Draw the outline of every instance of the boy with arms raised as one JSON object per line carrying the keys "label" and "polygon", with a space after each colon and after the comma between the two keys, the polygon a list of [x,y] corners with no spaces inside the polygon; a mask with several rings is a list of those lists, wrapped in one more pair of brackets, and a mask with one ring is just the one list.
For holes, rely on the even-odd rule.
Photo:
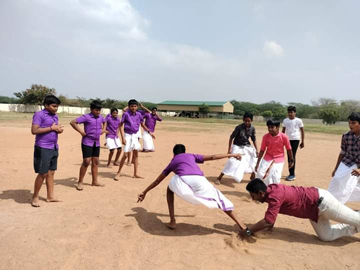
{"label": "boy with arms raised", "polygon": [[134,173],[133,178],[143,178],[138,175],[138,152],[140,149],[139,137],[139,133],[140,125],[145,130],[149,132],[149,129],[144,125],[143,121],[143,117],[141,113],[137,111],[138,103],[135,99],[131,99],[128,103],[128,110],[123,113],[120,125],[119,125],[122,142],[125,146],[124,147],[124,154],[121,159],[118,171],[114,178],[115,181],[118,181],[123,167],[126,159],[130,157],[131,151],[133,155],[134,167]]}
{"label": "boy with arms raised", "polygon": [[47,202],[56,202],[60,201],[54,198],[54,174],[57,169],[58,151],[58,134],[63,133],[63,126],[58,124],[58,117],[56,113],[61,102],[56,96],[52,95],[45,96],[44,103],[45,109],[34,114],[31,129],[31,133],[36,136],[35,140],[34,155],[34,170],[38,174],[35,180],[34,188],[34,192],[31,203],[32,207],[39,207],[39,193],[45,179],[46,179],[47,193]]}
{"label": "boy with arms raised", "polygon": [[[91,162],[92,181],[91,186],[104,186],[99,183],[97,179],[98,175],[98,170],[100,151],[100,137],[105,131],[105,121],[104,117],[100,113],[102,108],[102,104],[95,100],[90,105],[90,114],[85,114],[75,119],[70,123],[73,128],[81,134],[82,138],[82,142],[81,146],[82,150],[83,160],[79,173],[79,177],[77,189],[79,191],[83,190],[83,180],[86,173],[88,167]],[[79,124],[84,124],[84,129],[80,128]]]}

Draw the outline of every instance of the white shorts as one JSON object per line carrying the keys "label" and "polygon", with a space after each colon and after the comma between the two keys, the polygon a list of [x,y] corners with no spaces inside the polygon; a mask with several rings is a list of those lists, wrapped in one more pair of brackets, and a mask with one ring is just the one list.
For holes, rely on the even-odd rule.
{"label": "white shorts", "polygon": [[329,185],[328,190],[337,200],[344,204],[347,202],[360,202],[360,177],[355,176],[351,175],[352,171],[357,168],[357,164],[350,167],[346,166],[343,162],[341,162],[336,172]]}
{"label": "white shorts", "polygon": [[150,150],[154,151],[155,150],[154,145],[153,139],[150,134],[149,132],[145,131],[143,133],[143,149],[145,150],[152,151]]}
{"label": "white shorts", "polygon": [[195,175],[179,176],[175,174],[170,181],[169,185],[169,189],[184,200],[192,204],[202,204],[210,208],[219,208],[225,211],[229,211],[234,209],[233,203],[229,200],[217,189],[203,176]]}
{"label": "white shorts", "polygon": [[139,142],[139,140],[138,133],[132,134],[132,135],[125,133],[125,136],[126,144],[124,148],[124,151],[125,153],[130,152],[134,150],[140,150],[141,146]]}
{"label": "white shorts", "polygon": [[263,158],[260,163],[256,174],[256,178],[259,178],[264,181],[265,184],[267,185],[280,183],[284,162],[279,163],[275,163],[273,160],[269,161],[264,160]]}
{"label": "white shorts", "polygon": [[109,150],[121,148],[122,146],[122,145],[118,137],[114,138],[106,138],[106,144]]}

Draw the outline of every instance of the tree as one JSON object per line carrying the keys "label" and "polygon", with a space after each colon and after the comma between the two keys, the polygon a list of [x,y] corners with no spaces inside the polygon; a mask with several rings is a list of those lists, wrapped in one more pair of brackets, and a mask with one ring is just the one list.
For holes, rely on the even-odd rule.
{"label": "tree", "polygon": [[262,114],[262,116],[266,119],[268,119],[272,117],[273,115],[272,111],[264,111]]}
{"label": "tree", "polygon": [[328,107],[329,108],[320,109],[319,113],[319,117],[324,121],[322,122],[328,124],[326,125],[331,125],[336,123],[336,122],[340,120],[340,115],[338,111],[334,108]]}
{"label": "tree", "polygon": [[203,104],[199,106],[199,114],[200,112],[203,116],[204,118],[210,111],[210,109],[208,105],[204,103]]}
{"label": "tree", "polygon": [[30,89],[26,89],[25,91],[19,92],[14,93],[15,96],[19,98],[19,102],[22,104],[34,104],[43,105],[44,97],[50,94],[56,95],[56,91],[54,88],[50,88],[42,85],[33,84]]}
{"label": "tree", "polygon": [[19,100],[16,98],[9,97],[5,96],[0,96],[0,103],[7,104],[15,104],[19,103]]}

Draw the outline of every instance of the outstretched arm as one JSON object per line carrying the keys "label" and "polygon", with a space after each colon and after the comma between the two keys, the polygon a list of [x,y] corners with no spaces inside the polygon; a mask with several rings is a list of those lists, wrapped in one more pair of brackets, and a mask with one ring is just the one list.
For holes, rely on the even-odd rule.
{"label": "outstretched arm", "polygon": [[[247,228],[249,229],[251,233],[253,233],[266,229],[272,228],[275,225],[269,223],[264,219],[261,220],[256,223],[256,224],[248,226]],[[241,232],[240,230],[240,235],[243,239],[244,238],[248,236],[245,231],[246,230],[242,230]]]}
{"label": "outstretched arm", "polygon": [[240,160],[241,160],[241,154],[218,154],[216,155],[204,155],[204,161],[216,160],[226,158],[234,157]]}
{"label": "outstretched arm", "polygon": [[162,182],[166,177],[166,175],[162,173],[161,173],[154,182],[149,185],[142,193],[138,195],[138,201],[136,202],[142,202],[144,200],[147,193],[148,192],[154,188]]}

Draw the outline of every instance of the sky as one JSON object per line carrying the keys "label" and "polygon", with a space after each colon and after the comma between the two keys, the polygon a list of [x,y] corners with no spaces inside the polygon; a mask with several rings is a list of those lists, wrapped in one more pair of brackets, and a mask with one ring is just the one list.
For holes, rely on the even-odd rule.
{"label": "sky", "polygon": [[41,84],[56,89],[57,93],[73,98],[80,97],[125,100],[133,98],[143,101],[159,102],[167,100],[222,101],[236,100],[258,103],[277,101],[282,103],[297,102],[309,104],[321,98],[332,98],[338,100],[360,100],[360,37],[359,33],[360,17],[360,1],[310,0],[297,1],[293,0],[242,0],[57,0],[0,0],[0,95],[15,97],[13,93],[25,90],[33,84]]}

